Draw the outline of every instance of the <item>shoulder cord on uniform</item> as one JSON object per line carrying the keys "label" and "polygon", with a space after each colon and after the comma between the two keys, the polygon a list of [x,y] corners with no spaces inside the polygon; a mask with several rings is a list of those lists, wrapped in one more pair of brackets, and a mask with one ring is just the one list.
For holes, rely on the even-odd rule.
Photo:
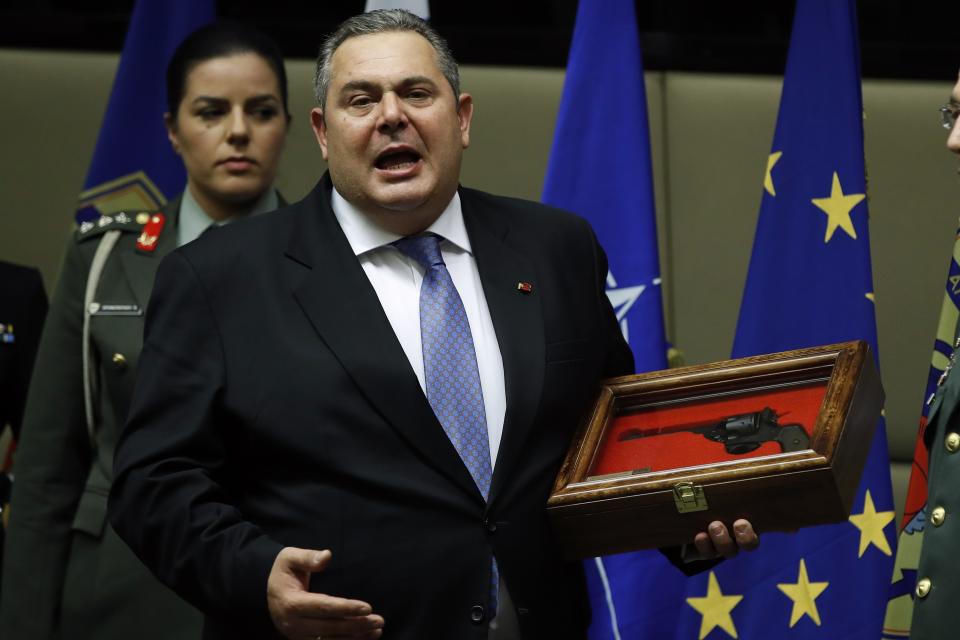
{"label": "shoulder cord on uniform", "polygon": [[82,340],[82,355],[84,398],[88,435],[93,443],[95,435],[94,403],[96,380],[93,369],[91,344],[90,339],[90,324],[92,313],[92,307],[101,275],[106,261],[121,234],[121,230],[112,230],[105,232],[95,252],[88,275],[84,298]]}

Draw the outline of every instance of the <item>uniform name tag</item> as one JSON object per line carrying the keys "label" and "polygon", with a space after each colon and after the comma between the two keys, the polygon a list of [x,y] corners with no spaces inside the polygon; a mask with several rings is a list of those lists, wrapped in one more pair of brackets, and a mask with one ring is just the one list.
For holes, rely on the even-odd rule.
{"label": "uniform name tag", "polygon": [[90,314],[97,316],[141,316],[143,313],[141,307],[136,304],[115,304],[97,303],[95,302],[90,304]]}

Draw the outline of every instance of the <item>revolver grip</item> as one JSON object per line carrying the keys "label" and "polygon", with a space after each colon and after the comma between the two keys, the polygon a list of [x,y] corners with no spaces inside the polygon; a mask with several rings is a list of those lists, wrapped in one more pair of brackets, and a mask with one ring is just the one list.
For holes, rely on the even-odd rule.
{"label": "revolver grip", "polygon": [[793,452],[806,450],[810,448],[809,436],[800,424],[789,424],[782,426],[778,431],[776,440],[781,444],[782,452]]}

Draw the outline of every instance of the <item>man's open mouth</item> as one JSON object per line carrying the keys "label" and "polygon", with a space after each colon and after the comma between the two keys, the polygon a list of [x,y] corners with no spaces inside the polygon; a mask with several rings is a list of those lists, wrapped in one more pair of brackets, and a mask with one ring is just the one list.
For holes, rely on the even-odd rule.
{"label": "man's open mouth", "polygon": [[414,151],[406,149],[399,149],[395,151],[388,151],[384,153],[376,159],[375,165],[378,169],[385,170],[401,170],[413,167],[420,160],[421,156]]}

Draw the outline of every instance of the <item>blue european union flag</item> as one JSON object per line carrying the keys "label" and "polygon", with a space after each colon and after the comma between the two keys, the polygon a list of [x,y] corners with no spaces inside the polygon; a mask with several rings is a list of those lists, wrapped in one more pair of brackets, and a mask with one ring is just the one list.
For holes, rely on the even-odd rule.
{"label": "blue european union flag", "polygon": [[185,175],[182,163],[171,149],[163,122],[163,115],[166,110],[165,71],[169,58],[186,35],[214,19],[214,0],[138,0],[133,11],[108,105],[76,213],[77,222],[95,219],[101,214],[124,209],[156,209],[185,186]]}
{"label": "blue european union flag", "polygon": [[[604,2],[585,1],[579,6],[542,201],[580,214],[590,221],[609,257],[607,292],[631,348],[639,371],[666,369],[666,344],[663,322],[647,109],[637,22],[633,0],[611,0]],[[586,561],[593,619],[590,634],[594,640],[667,637],[672,632],[682,575],[657,552],[639,552]],[[673,591],[659,589],[663,584],[673,584]]]}
{"label": "blue european union flag", "polygon": [[[765,176],[759,219],[732,355],[739,357],[857,339],[867,340],[877,354],[876,329],[869,240],[856,9],[854,0],[798,0],[775,134]],[[880,638],[896,537],[885,428],[882,419],[870,444],[869,456],[848,523],[804,529],[795,534],[764,535],[760,551],[720,564],[709,576],[693,579],[686,589],[692,615],[684,617],[682,637],[728,637],[735,628],[741,638]]]}

